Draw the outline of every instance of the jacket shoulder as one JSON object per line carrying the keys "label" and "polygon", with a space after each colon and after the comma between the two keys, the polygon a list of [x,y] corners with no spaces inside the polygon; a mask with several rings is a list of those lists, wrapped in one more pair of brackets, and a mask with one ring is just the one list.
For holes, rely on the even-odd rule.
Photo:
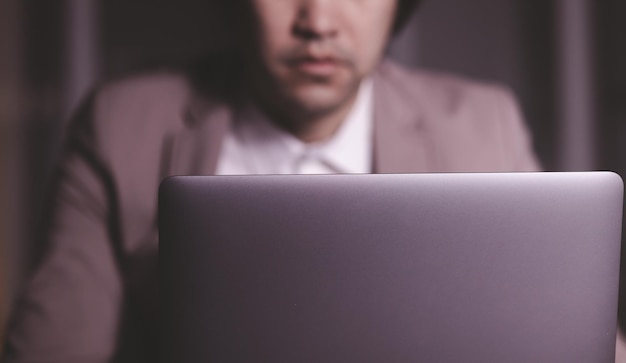
{"label": "jacket shoulder", "polygon": [[505,98],[513,98],[511,90],[507,87],[497,83],[474,80],[468,77],[460,76],[437,71],[418,69],[412,69],[387,61],[381,67],[381,75],[390,84],[404,94],[408,102],[415,103],[415,100],[420,100],[424,104],[429,104],[427,109],[447,113],[452,113],[469,108],[486,106],[489,102],[493,103],[494,98],[498,99]]}
{"label": "jacket shoulder", "polygon": [[[145,115],[150,114],[154,116],[178,111],[188,103],[193,92],[189,81],[184,73],[175,71],[161,71],[134,75],[110,81],[98,87],[93,94],[95,111],[112,116],[108,121],[112,122],[134,116],[138,113]],[[140,118],[132,117],[138,122],[149,119],[144,117]]]}
{"label": "jacket shoulder", "polygon": [[445,170],[516,171],[539,169],[532,149],[532,142],[520,109],[514,96],[508,88],[496,83],[476,81],[468,78],[436,72],[420,70],[411,70],[395,64],[387,62],[380,69],[381,81],[386,84],[386,92],[394,96],[396,107],[411,111],[438,147],[438,157]]}
{"label": "jacket shoulder", "polygon": [[123,145],[125,141],[131,141],[141,135],[144,141],[162,138],[164,134],[184,127],[185,121],[185,113],[193,96],[193,91],[187,78],[183,73],[169,70],[131,75],[105,82],[95,88],[76,111],[68,128],[68,138],[73,139],[89,140],[91,147],[106,149]]}

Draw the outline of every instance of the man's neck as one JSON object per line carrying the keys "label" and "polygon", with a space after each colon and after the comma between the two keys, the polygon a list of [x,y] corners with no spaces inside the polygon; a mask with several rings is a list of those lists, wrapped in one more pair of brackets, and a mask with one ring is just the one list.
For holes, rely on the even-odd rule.
{"label": "man's neck", "polygon": [[290,133],[300,140],[305,143],[313,143],[322,142],[331,138],[349,115],[356,102],[360,92],[360,88],[357,88],[347,99],[334,108],[317,112],[309,112],[302,110],[287,110],[276,107],[272,107],[278,102],[263,102],[263,97],[256,97],[259,102],[258,106],[264,111],[272,122],[282,129]]}
{"label": "man's neck", "polygon": [[257,105],[268,117],[270,121],[280,128],[291,134],[298,139],[305,143],[313,143],[322,142],[331,138],[349,115],[358,99],[362,86],[363,82],[341,102],[335,107],[324,110],[314,111],[302,109],[287,106],[288,102],[278,99],[274,99],[266,89],[260,89],[256,86],[262,82],[255,82],[251,85],[253,99],[256,99]]}
{"label": "man's neck", "polygon": [[294,115],[288,119],[282,118],[277,118],[274,120],[279,126],[292,134],[305,143],[315,143],[324,141],[330,139],[336,132],[348,116],[355,104],[358,95],[358,91],[346,101],[342,103],[340,107],[329,111],[317,114],[306,114]]}

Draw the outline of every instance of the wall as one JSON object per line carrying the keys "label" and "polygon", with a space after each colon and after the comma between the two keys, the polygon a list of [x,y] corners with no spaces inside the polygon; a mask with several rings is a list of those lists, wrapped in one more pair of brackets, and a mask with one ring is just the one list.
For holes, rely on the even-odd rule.
{"label": "wall", "polygon": [[13,288],[16,284],[16,264],[11,263],[12,258],[1,259],[4,255],[20,259],[16,242],[21,240],[20,228],[15,228],[19,221],[17,217],[20,213],[18,196],[25,191],[19,188],[20,182],[20,175],[16,171],[16,164],[20,161],[20,156],[16,151],[18,147],[18,118],[20,111],[21,84],[20,79],[20,59],[19,55],[20,43],[18,28],[20,18],[17,0],[5,0],[0,3],[0,55],[0,87],[0,342],[2,340],[8,301],[12,298]]}

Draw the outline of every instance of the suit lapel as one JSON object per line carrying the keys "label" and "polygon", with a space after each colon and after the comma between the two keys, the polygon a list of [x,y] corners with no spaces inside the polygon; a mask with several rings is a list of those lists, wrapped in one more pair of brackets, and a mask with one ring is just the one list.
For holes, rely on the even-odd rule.
{"label": "suit lapel", "polygon": [[374,75],[374,173],[434,172],[437,168],[436,155],[428,130],[424,112],[419,97],[412,99],[404,92],[400,84],[393,77],[393,70],[391,65],[383,63]]}
{"label": "suit lapel", "polygon": [[167,175],[211,175],[215,173],[223,140],[232,121],[232,108],[225,104],[208,104],[201,100],[194,100],[188,110],[185,121],[186,126],[171,137],[166,148],[168,155],[169,165],[166,169]]}

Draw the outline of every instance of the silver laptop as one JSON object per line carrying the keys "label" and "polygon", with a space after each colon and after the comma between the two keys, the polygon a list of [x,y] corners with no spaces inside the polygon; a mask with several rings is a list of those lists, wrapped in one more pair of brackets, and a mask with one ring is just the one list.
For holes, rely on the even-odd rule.
{"label": "silver laptop", "polygon": [[171,177],[161,184],[159,209],[163,360],[167,362],[497,362],[614,363],[623,184],[615,173],[578,173],[451,174]]}

